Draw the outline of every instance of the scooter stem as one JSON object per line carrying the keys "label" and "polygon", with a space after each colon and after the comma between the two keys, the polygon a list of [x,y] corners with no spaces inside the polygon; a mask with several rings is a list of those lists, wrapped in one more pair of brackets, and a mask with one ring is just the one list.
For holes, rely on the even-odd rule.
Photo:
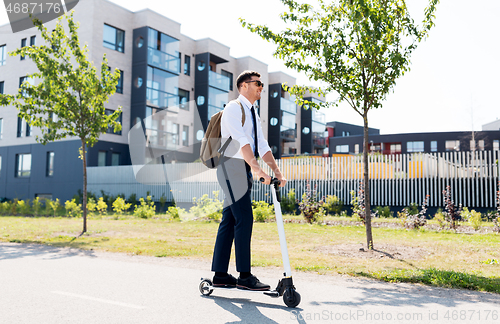
{"label": "scooter stem", "polygon": [[[276,221],[278,229],[280,244],[282,255],[283,263],[285,271],[285,277],[290,277],[292,276],[289,258],[286,239],[285,234],[283,221],[280,202],[278,201],[278,197],[275,190],[271,190],[272,194],[275,212],[276,217]],[[279,188],[278,191],[279,194]]]}

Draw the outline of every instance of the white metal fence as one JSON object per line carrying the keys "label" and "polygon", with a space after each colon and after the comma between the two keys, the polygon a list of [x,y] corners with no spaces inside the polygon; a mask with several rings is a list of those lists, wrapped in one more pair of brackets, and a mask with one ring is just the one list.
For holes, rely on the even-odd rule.
{"label": "white metal fence", "polygon": [[[375,155],[369,157],[370,188],[372,205],[406,206],[412,203],[421,204],[426,195],[430,195],[429,206],[434,207],[442,206],[442,192],[448,184],[452,187],[452,200],[465,206],[491,208],[496,206],[495,196],[498,189],[499,171],[499,151],[481,151],[477,152],[453,152],[426,154],[421,153],[389,155]],[[128,196],[133,193],[140,197],[145,197],[148,191],[157,201],[164,194],[169,202],[174,197],[177,202],[190,202],[206,193],[213,197],[213,192],[219,190],[215,172],[198,163],[145,166],[88,167],[88,190],[97,193],[101,191],[115,195],[122,193]],[[290,189],[295,188],[297,199],[304,193],[308,184],[317,190],[320,196],[335,195],[346,204],[350,204],[352,190],[357,191],[359,183],[363,177],[363,165],[361,156],[341,155],[327,158],[314,157],[304,158],[286,158],[277,161],[280,168],[289,181],[282,192],[286,194]],[[255,181],[251,196],[256,200],[270,200],[269,190]],[[267,165],[259,162],[268,171]]]}

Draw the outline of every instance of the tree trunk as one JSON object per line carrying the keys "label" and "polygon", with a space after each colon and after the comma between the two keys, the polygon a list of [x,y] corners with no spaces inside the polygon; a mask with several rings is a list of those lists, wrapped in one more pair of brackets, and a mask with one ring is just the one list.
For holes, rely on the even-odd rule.
{"label": "tree trunk", "polygon": [[83,199],[82,203],[83,215],[83,229],[81,234],[79,235],[82,235],[87,232],[87,180],[86,159],[86,144],[84,139],[81,140],[82,144],[82,149],[83,171]]}
{"label": "tree trunk", "polygon": [[369,146],[368,123],[368,119],[367,115],[369,110],[365,110],[363,115],[364,123],[364,140],[363,159],[364,173],[363,171],[364,179],[363,177],[364,187],[365,211],[365,221],[367,244],[367,248],[371,250],[373,247],[373,240],[371,224],[371,210],[370,197],[369,174],[368,156]]}

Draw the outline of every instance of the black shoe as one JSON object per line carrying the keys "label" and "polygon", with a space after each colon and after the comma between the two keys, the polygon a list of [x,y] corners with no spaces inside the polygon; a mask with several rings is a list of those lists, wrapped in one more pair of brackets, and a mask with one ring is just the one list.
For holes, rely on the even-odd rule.
{"label": "black shoe", "polygon": [[237,279],[233,276],[230,274],[226,275],[228,276],[222,277],[214,276],[213,279],[213,285],[214,287],[225,288],[232,288],[236,287],[237,281]]}
{"label": "black shoe", "polygon": [[270,286],[266,284],[261,283],[257,277],[253,275],[251,275],[251,276],[245,279],[238,278],[237,283],[237,288],[240,289],[258,291],[265,291],[270,290]]}

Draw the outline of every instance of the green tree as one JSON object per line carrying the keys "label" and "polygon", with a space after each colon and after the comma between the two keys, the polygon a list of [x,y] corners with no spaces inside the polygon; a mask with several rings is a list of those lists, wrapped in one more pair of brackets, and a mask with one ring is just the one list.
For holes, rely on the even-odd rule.
{"label": "green tree", "polygon": [[[368,167],[368,113],[370,109],[382,107],[382,103],[395,84],[397,79],[409,70],[411,54],[416,47],[427,35],[434,23],[436,7],[440,0],[429,0],[421,26],[415,24],[409,13],[404,0],[336,0],[328,4],[320,0],[316,10],[311,4],[301,4],[293,0],[280,0],[289,10],[280,16],[283,21],[291,26],[280,32],[273,32],[266,26],[251,24],[240,18],[242,26],[277,45],[274,56],[283,60],[286,66],[306,74],[311,81],[320,82],[322,87],[302,86],[298,85],[291,87],[284,85],[284,89],[297,96],[296,103],[318,109],[336,105],[343,101],[348,103],[364,120],[364,136],[363,155],[364,167],[366,231],[368,248],[373,248],[373,239],[371,225],[370,195]],[[305,93],[316,93],[323,96],[332,92],[338,93],[338,101],[322,104],[317,104],[304,99]]]}
{"label": "green tree", "polygon": [[[38,68],[38,72],[27,76],[34,82],[23,82],[17,95],[4,95],[0,97],[0,105],[14,105],[19,111],[19,116],[32,126],[41,128],[41,136],[36,137],[37,141],[43,144],[69,137],[79,138],[81,142],[80,157],[83,161],[83,229],[82,234],[87,231],[87,186],[86,157],[87,147],[92,147],[98,140],[99,136],[112,126],[116,132],[121,129],[121,124],[116,121],[121,112],[121,107],[117,108],[113,114],[106,115],[104,104],[115,93],[120,74],[117,69],[112,74],[108,69],[107,61],[104,54],[99,73],[88,59],[88,50],[86,45],[82,48],[77,34],[78,24],[73,21],[73,11],[59,18],[55,31],[49,32],[36,17],[33,22],[41,33],[44,43],[38,46],[24,47],[9,53],[11,56],[18,55],[30,58]],[[64,17],[67,23],[68,34],[66,34],[63,24]]]}

